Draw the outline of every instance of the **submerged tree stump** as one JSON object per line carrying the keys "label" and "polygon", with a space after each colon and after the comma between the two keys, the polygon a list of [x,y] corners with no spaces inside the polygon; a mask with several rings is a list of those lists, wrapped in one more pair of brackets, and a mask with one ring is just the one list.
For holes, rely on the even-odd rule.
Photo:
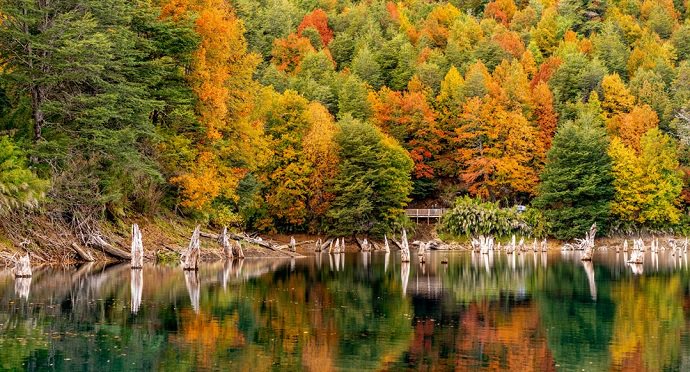
{"label": "submerged tree stump", "polygon": [[596,222],[591,227],[588,233],[586,234],[584,239],[580,240],[580,246],[584,251],[581,260],[586,261],[591,261],[592,259],[593,252],[595,245],[595,236],[597,231]]}
{"label": "submerged tree stump", "polygon": [[384,250],[387,254],[388,253],[390,252],[390,248],[388,240],[386,235],[384,235]]}
{"label": "submerged tree stump", "polygon": [[[401,261],[404,262],[410,262],[410,256],[409,243],[407,237],[406,231],[407,230],[403,229],[401,240]],[[409,271],[409,266],[408,269]]]}
{"label": "submerged tree stump", "polygon": [[31,264],[29,255],[28,253],[18,259],[15,262],[14,273],[15,277],[20,278],[27,278],[32,276]]}
{"label": "submerged tree stump", "polygon": [[371,246],[367,239],[368,238],[364,238],[364,239],[361,244],[361,251],[363,252],[367,252],[371,251]]}
{"label": "submerged tree stump", "polygon": [[222,247],[223,253],[224,258],[227,260],[232,260],[234,257],[232,246],[231,246],[227,231],[227,227],[224,227],[223,231],[219,237],[219,241]]}
{"label": "submerged tree stump", "polygon": [[201,226],[197,225],[190,240],[189,246],[186,251],[182,254],[181,258],[181,262],[184,270],[198,270],[198,266],[200,255],[200,227]]}
{"label": "submerged tree stump", "polygon": [[294,236],[291,236],[289,246],[291,252],[296,252],[296,242]]}
{"label": "submerged tree stump", "polygon": [[322,246],[321,248],[322,242],[320,238],[319,238],[315,244],[315,252],[321,252],[322,248]]}
{"label": "submerged tree stump", "polygon": [[240,259],[244,259],[245,258],[245,254],[243,253],[243,249],[241,243],[238,241],[236,241],[235,244],[235,251],[234,249],[235,256]]}
{"label": "submerged tree stump", "polygon": [[136,269],[142,268],[143,266],[144,253],[143,248],[142,235],[140,230],[137,224],[133,224],[131,231],[132,238],[131,247],[131,268]]}

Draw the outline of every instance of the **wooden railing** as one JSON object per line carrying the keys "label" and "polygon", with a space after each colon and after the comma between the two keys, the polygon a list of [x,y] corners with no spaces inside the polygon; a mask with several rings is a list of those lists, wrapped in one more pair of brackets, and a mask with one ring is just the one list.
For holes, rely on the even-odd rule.
{"label": "wooden railing", "polygon": [[441,208],[434,209],[407,209],[405,210],[408,217],[417,221],[420,219],[428,219],[426,220],[435,219],[439,219],[447,209]]}

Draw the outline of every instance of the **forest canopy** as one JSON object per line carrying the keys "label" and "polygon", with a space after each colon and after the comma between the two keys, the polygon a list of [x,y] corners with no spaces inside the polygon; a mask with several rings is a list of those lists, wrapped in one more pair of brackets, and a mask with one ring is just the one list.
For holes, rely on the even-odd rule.
{"label": "forest canopy", "polygon": [[254,230],[381,234],[405,225],[404,209],[408,204],[454,206],[456,197],[476,198],[508,208],[521,204],[542,210],[554,237],[573,238],[595,221],[606,231],[636,231],[642,229],[678,231],[688,226],[690,199],[690,6],[687,1],[633,0],[428,1],[340,0],[66,0],[62,1],[0,0],[0,171],[0,212],[47,213],[78,229],[134,215],[176,214],[216,224]]}

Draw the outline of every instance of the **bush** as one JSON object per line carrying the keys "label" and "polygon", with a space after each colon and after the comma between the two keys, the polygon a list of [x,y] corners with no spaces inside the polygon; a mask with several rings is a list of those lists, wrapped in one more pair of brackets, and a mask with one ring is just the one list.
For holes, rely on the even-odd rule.
{"label": "bush", "polygon": [[0,137],[0,215],[4,215],[9,214],[12,210],[24,207],[29,208],[36,207],[45,197],[45,193],[49,185],[47,181],[39,179],[28,167],[25,155],[14,143],[9,137]]}
{"label": "bush", "polygon": [[522,215],[518,213],[515,208],[500,208],[497,203],[485,202],[465,196],[456,200],[454,207],[443,215],[441,219],[439,232],[457,237],[471,237],[481,235],[492,235],[498,237],[505,237],[515,234],[529,234],[530,230]]}

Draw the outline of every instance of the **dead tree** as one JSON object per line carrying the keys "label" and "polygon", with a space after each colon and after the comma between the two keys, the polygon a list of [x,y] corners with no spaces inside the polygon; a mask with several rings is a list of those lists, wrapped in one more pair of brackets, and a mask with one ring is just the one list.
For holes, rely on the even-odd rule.
{"label": "dead tree", "polygon": [[131,231],[132,238],[131,247],[131,268],[135,269],[139,269],[143,267],[144,252],[143,248],[142,235],[140,230],[137,224],[133,224]]}
{"label": "dead tree", "polygon": [[409,243],[407,237],[406,231],[407,230],[403,229],[401,241],[401,261],[404,262],[410,262],[410,256]]}
{"label": "dead tree", "polygon": [[384,235],[384,250],[387,254],[388,253],[390,252],[390,248],[388,240],[386,235]]}
{"label": "dead tree", "polygon": [[184,270],[198,270],[198,266],[200,255],[200,226],[197,226],[194,231],[192,236],[190,240],[189,246],[185,252],[181,256],[181,262]]}
{"label": "dead tree", "polygon": [[294,236],[291,236],[289,246],[291,252],[296,252],[296,242]]}
{"label": "dead tree", "polygon": [[224,258],[228,260],[232,260],[234,257],[232,246],[231,246],[227,231],[227,227],[224,227],[223,231],[219,237],[219,242],[221,245],[223,250],[223,254]]}
{"label": "dead tree", "polygon": [[235,241],[235,248],[234,252],[235,256],[240,259],[244,259],[245,257],[245,255],[243,251],[241,243],[239,241]]}

